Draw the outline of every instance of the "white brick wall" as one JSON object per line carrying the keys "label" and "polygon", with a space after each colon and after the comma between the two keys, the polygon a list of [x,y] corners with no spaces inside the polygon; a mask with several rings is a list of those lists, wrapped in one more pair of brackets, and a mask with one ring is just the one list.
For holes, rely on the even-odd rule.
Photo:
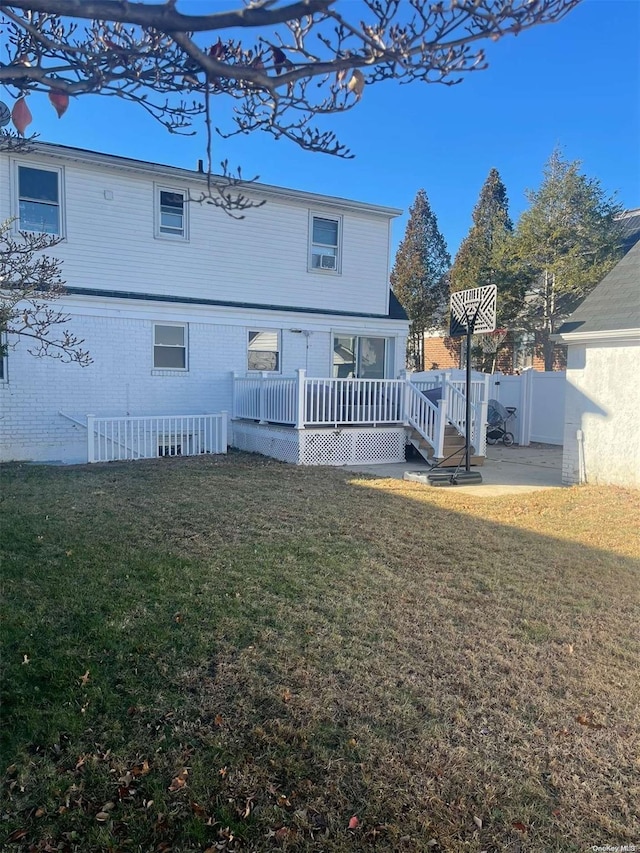
{"label": "white brick wall", "polygon": [[[68,297],[59,305],[73,316],[68,326],[83,339],[94,361],[86,368],[49,359],[29,356],[23,343],[8,355],[8,381],[0,384],[0,460],[58,460],[66,462],[86,462],[86,430],[60,415],[60,411],[85,423],[87,413],[101,416],[210,413],[231,410],[232,371],[245,375],[247,367],[247,330],[273,327],[282,331],[282,375],[294,375],[296,368],[305,368],[310,376],[331,376],[332,339],[335,332],[387,336],[395,339],[395,372],[402,367],[407,325],[399,321],[323,317],[271,311],[257,312],[195,306],[191,307],[125,300],[103,300],[87,297]],[[153,322],[187,322],[189,345],[189,368],[187,372],[153,370]],[[305,329],[310,335],[298,334],[291,329]]]}

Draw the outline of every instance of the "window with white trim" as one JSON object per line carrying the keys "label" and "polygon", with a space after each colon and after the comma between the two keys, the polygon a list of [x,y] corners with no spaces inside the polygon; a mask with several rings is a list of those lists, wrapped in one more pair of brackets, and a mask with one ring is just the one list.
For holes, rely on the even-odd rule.
{"label": "window with white trim", "polygon": [[187,212],[186,193],[180,190],[157,186],[156,191],[156,236],[184,239],[188,238],[187,225]]}
{"label": "window with white trim", "polygon": [[154,338],[153,355],[153,365],[155,369],[178,370],[187,370],[187,324],[154,324],[153,331]]}
{"label": "window with white trim", "polygon": [[44,233],[55,235],[62,235],[61,197],[61,174],[59,169],[47,169],[19,164],[17,168],[18,226],[19,230]]}
{"label": "window with white trim", "polygon": [[280,330],[248,330],[248,346],[247,367],[248,371],[259,371],[280,372],[280,359],[281,341]]}
{"label": "window with white trim", "polygon": [[341,218],[311,215],[310,226],[310,269],[315,271],[332,272],[340,272]]}
{"label": "window with white trim", "polygon": [[391,349],[389,345],[389,339],[382,337],[341,335],[335,335],[333,347],[333,377],[338,378],[384,379],[391,374],[390,362],[391,356]]}

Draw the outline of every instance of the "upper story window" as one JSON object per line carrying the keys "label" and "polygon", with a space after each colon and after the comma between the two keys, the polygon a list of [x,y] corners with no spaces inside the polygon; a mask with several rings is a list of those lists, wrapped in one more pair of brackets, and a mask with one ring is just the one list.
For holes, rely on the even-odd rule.
{"label": "upper story window", "polygon": [[58,235],[62,235],[61,212],[60,171],[23,165],[18,165],[18,226],[20,230]]}
{"label": "upper story window", "polygon": [[249,371],[263,371],[280,372],[280,332],[276,330],[249,330],[248,335],[248,354],[247,365]]}
{"label": "upper story window", "polygon": [[187,206],[185,193],[179,190],[160,187],[156,187],[156,236],[167,236],[182,239],[187,239]]}
{"label": "upper story window", "polygon": [[178,370],[187,370],[187,324],[154,324],[153,366],[157,369]]}
{"label": "upper story window", "polygon": [[310,232],[310,269],[319,270],[330,272],[339,272],[340,266],[341,223],[340,218],[311,215]]}

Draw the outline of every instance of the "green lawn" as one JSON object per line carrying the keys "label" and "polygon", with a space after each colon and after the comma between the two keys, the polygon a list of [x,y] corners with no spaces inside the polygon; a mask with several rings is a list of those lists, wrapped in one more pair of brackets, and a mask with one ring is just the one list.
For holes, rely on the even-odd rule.
{"label": "green lawn", "polygon": [[578,488],[491,499],[391,480],[357,478],[342,470],[292,468],[259,457],[233,456],[68,468],[0,467],[2,563],[2,788],[0,849],[10,851],[114,851],[315,850],[578,852],[600,845],[640,844],[639,619],[640,493],[611,488]]}

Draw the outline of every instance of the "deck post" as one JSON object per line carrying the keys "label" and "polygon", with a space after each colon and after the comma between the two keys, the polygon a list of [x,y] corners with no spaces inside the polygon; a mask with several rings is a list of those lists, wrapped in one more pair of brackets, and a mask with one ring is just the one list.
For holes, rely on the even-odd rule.
{"label": "deck post", "polygon": [[87,417],[87,431],[88,453],[88,463],[93,463],[96,461],[95,456],[95,415],[89,414]]}
{"label": "deck post", "polygon": [[296,415],[295,429],[301,430],[305,428],[306,410],[306,370],[301,368],[296,369],[297,377]]}
{"label": "deck post", "polygon": [[265,418],[265,380],[267,377],[267,373],[261,371],[259,381],[260,382],[259,389],[259,424],[265,424],[268,422]]}
{"label": "deck post", "polygon": [[228,446],[228,412],[223,410],[220,414],[221,414],[221,425],[220,434],[221,452],[226,454]]}
{"label": "deck post", "polygon": [[231,371],[232,388],[231,401],[231,415],[233,418],[237,417],[236,394],[236,379],[240,377],[236,371]]}
{"label": "deck post", "polygon": [[438,418],[437,429],[435,437],[435,457],[441,460],[444,456],[444,444],[447,410],[447,400],[443,398],[438,401]]}

